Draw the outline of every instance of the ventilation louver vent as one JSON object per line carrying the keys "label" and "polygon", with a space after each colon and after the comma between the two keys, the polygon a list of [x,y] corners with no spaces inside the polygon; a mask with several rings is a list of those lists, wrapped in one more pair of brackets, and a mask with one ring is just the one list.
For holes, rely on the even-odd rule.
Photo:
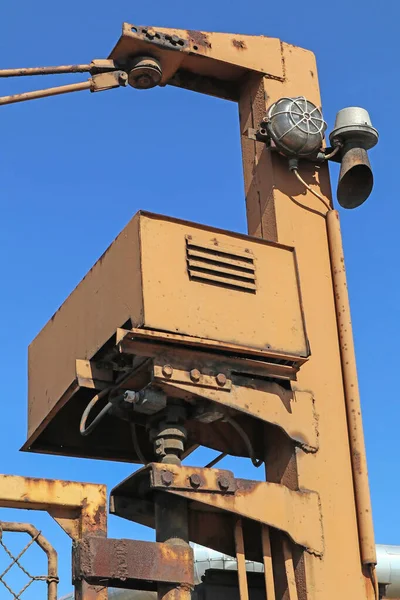
{"label": "ventilation louver vent", "polygon": [[217,244],[208,244],[197,241],[190,236],[186,236],[186,252],[188,272],[190,279],[214,284],[235,290],[239,290],[254,293],[256,292],[256,282],[254,258],[251,252],[247,252],[231,247],[223,247]]}

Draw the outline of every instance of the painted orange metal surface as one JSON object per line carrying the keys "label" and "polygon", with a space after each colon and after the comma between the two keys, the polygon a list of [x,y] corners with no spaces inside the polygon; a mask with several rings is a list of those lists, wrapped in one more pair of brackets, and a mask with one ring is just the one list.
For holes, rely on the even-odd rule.
{"label": "painted orange metal surface", "polygon": [[[6,508],[38,510],[48,512],[59,524],[75,543],[88,535],[107,536],[107,502],[105,486],[66,481],[24,477],[11,475],[0,475],[0,507]],[[107,600],[108,596],[107,589],[102,587],[94,587],[81,580],[76,583],[75,592],[75,600]],[[57,568],[57,555],[46,545],[46,541],[38,538],[44,545],[49,553],[49,574],[55,577]],[[56,584],[51,582],[49,592],[53,594],[52,599],[56,597]]]}
{"label": "painted orange metal surface", "polygon": [[[371,600],[376,596],[374,539],[358,389],[339,227],[332,206],[328,167],[303,161],[299,167],[300,180],[288,171],[287,160],[247,134],[258,127],[269,105],[283,97],[304,96],[317,105],[321,104],[315,59],[311,52],[268,38],[124,25],[122,35],[110,57],[128,68],[132,55],[152,57],[161,63],[162,83],[238,101],[249,237],[144,214],[134,219],[37,338],[30,349],[30,438],[25,448],[56,452],[57,433],[67,424],[68,452],[83,455],[74,427],[79,414],[78,392],[107,388],[107,373],[102,371],[108,357],[146,359],[128,382],[134,390],[153,384],[192,411],[201,403],[209,411],[177,430],[192,445],[200,444],[265,462],[266,482],[254,483],[215,470],[181,467],[177,453],[174,465],[151,465],[121,484],[113,493],[113,512],[142,524],[169,529],[168,512],[178,499],[189,517],[181,525],[185,544],[189,529],[195,540],[220,550],[235,548],[239,563],[240,598],[247,599],[245,555],[263,559],[276,600],[334,600],[338,597]],[[131,430],[107,427],[110,448],[101,447],[102,436],[94,437],[92,455],[127,459],[122,449],[112,446]],[[159,588],[159,598],[189,598],[189,588]],[[42,506],[39,497],[46,485],[28,495],[33,508]],[[93,513],[80,523],[88,530],[98,527]],[[50,433],[41,446],[35,444],[47,427]],[[62,512],[56,516],[61,524],[69,517]],[[75,527],[65,526],[75,536]],[[169,248],[168,261],[162,253]]]}

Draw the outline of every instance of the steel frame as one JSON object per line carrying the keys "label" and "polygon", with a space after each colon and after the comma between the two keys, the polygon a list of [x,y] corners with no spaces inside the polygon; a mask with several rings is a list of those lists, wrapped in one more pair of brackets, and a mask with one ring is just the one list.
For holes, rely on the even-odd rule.
{"label": "steel frame", "polygon": [[[76,544],[87,536],[94,535],[103,538],[107,536],[107,508],[106,487],[102,485],[56,480],[25,477],[10,475],[0,475],[0,507],[5,508],[37,510],[48,512]],[[108,600],[107,588],[91,586],[81,578],[75,581],[75,600]]]}

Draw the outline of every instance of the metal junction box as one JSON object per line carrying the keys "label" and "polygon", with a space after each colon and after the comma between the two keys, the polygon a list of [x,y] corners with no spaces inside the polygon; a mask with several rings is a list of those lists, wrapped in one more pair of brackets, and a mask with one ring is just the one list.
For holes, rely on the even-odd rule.
{"label": "metal junction box", "polygon": [[[77,361],[90,372],[87,380],[96,381],[97,359],[116,334],[117,328],[140,328],[147,332],[170,332],[185,345],[185,340],[213,341],[242,348],[249,354],[306,359],[309,353],[301,301],[295,253],[294,249],[263,240],[140,211],[129,223],[50,320],[29,347],[29,400],[28,441],[23,449],[81,456],[109,457],[109,453],[100,447],[118,442],[118,432],[110,433],[109,440],[97,440],[97,449],[92,451],[90,440],[79,437],[79,420],[88,400],[95,392],[96,384],[88,385],[83,395],[82,390],[84,375],[77,379]],[[104,376],[97,379],[113,381],[115,375],[111,372]],[[127,459],[122,451],[112,458]]]}

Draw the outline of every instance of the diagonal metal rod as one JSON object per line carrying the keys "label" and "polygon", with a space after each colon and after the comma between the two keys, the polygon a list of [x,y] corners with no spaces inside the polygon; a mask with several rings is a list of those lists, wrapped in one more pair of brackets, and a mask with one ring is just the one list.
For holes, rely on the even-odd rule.
{"label": "diagonal metal rod", "polygon": [[14,95],[0,97],[0,106],[41,98],[86,90],[90,90],[92,87],[92,79],[84,82],[55,87],[42,90],[38,90]]}
{"label": "diagonal metal rod", "polygon": [[82,73],[91,71],[93,64],[76,64],[74,65],[50,66],[44,67],[22,68],[6,69],[0,70],[0,78],[12,77],[29,76],[43,75],[77,73]]}

